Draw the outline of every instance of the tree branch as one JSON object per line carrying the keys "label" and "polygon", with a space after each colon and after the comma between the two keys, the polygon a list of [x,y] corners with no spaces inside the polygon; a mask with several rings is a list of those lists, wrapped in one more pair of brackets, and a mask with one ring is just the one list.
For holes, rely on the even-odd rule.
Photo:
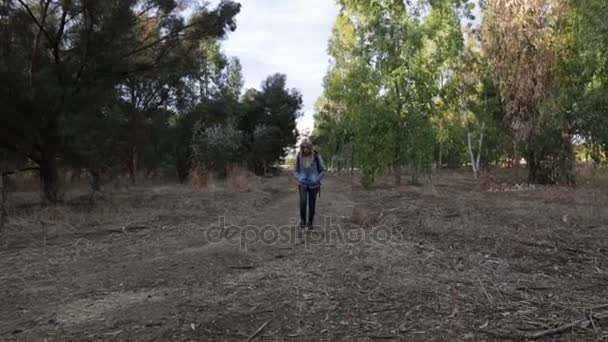
{"label": "tree branch", "polygon": [[6,141],[0,141],[0,149],[3,149],[8,150],[21,155],[25,156],[34,161],[37,162],[41,159],[38,153],[36,153],[35,149],[29,150],[26,148],[20,147],[18,144],[10,143]]}
{"label": "tree branch", "polygon": [[536,46],[533,44],[527,34],[523,33],[524,36],[529,46],[533,48],[532,49],[536,52],[537,50]]}
{"label": "tree branch", "polygon": [[67,21],[68,7],[70,3],[68,0],[67,5],[63,6],[61,19],[60,24],[58,31],[56,35],[56,39],[53,45],[53,53],[54,59],[57,69],[57,74],[59,83],[63,89],[65,84],[63,77],[61,67],[60,68],[61,62],[61,57],[59,53],[60,44],[62,39]]}
{"label": "tree branch", "polygon": [[142,52],[151,48],[169,39],[173,38],[177,38],[184,34],[186,30],[196,26],[203,22],[203,20],[198,20],[186,25],[176,32],[170,33],[148,44],[135,49],[121,56],[122,60],[123,59]]}
{"label": "tree branch", "polygon": [[89,10],[84,18],[88,17],[89,24],[87,28],[87,33],[86,40],[85,51],[82,63],[79,68],[74,83],[78,83],[80,80],[90,57],[91,36],[93,31],[94,22]]}
{"label": "tree branch", "polygon": [[[36,58],[38,54],[41,36],[43,34],[43,30],[40,28],[39,29],[35,39],[30,65],[30,86],[33,91],[33,77],[35,70],[36,62]],[[45,1],[41,0],[41,6],[43,9],[41,23],[39,27],[44,27],[46,23],[47,16],[49,7],[52,0]]]}
{"label": "tree branch", "polygon": [[62,9],[62,14],[60,24],[58,31],[56,35],[57,36],[55,42],[54,46],[54,50],[58,50],[62,38],[65,31],[65,29],[67,22],[67,16],[69,8],[71,4],[72,3],[68,0],[65,4]]}
{"label": "tree branch", "polygon": [[189,28],[194,26],[194,24],[191,24],[186,26],[181,30],[180,31],[168,34],[148,44],[131,51],[121,56],[121,59],[124,59],[136,54],[140,53],[153,47],[163,42],[172,38],[176,38],[183,34],[185,30]]}
{"label": "tree branch", "polygon": [[2,173],[2,177],[7,176],[23,172],[32,171],[40,171],[40,168],[36,167],[27,167],[29,168],[24,168],[11,171],[7,171]]}
{"label": "tree branch", "polygon": [[149,5],[149,6],[145,8],[136,15],[137,17],[141,17],[143,15],[147,13],[155,7],[155,6],[156,5],[153,4]]}
{"label": "tree branch", "polygon": [[18,0],[19,4],[21,4],[25,9],[28,13],[29,15],[36,25],[45,36],[49,42],[53,45],[55,44],[54,40],[53,39],[48,32],[44,29],[43,25],[39,22],[34,14],[28,5],[22,0]]}

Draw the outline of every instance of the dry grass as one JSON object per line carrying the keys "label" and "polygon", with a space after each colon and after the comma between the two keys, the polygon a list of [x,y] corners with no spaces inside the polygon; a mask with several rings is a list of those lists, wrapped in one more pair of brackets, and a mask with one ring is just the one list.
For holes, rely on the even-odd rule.
{"label": "dry grass", "polygon": [[260,178],[251,172],[242,168],[238,167],[233,167],[229,172],[225,181],[226,187],[228,190],[235,191],[253,191],[261,189],[261,182]]}
{"label": "dry grass", "polygon": [[608,189],[608,167],[595,167],[590,164],[584,164],[579,166],[577,170],[577,183],[582,186],[584,186]]}
{"label": "dry grass", "polygon": [[[109,230],[120,231],[121,227],[128,227],[131,223],[141,221],[141,214],[127,201],[122,201],[118,195],[112,201],[98,199],[93,204],[87,197],[57,205],[31,205],[20,203],[15,208],[14,204],[9,208],[9,212],[6,229],[5,243],[19,246],[27,241],[42,241],[45,245],[49,239],[58,239],[62,241],[69,241],[71,237],[104,234],[105,227],[114,227]],[[110,198],[116,195],[105,195]]]}
{"label": "dry grass", "polygon": [[212,173],[202,170],[196,170],[192,172],[189,183],[192,186],[198,189],[211,192],[220,191],[257,191],[261,189],[261,182],[260,178],[249,171],[239,167],[233,167],[228,172],[224,179],[219,179]]}
{"label": "dry grass", "polygon": [[[73,193],[67,204],[53,207],[27,206],[40,200],[33,194],[14,193],[8,248],[0,247],[0,300],[0,338],[78,340],[111,338],[125,340],[244,340],[266,322],[273,320],[258,337],[264,339],[345,340],[479,341],[539,339],[545,341],[591,341],[608,339],[608,287],[608,246],[606,238],[608,193],[596,187],[522,187],[520,180],[473,181],[468,173],[444,173],[433,179],[434,189],[405,185],[395,190],[386,183],[373,191],[364,191],[354,182],[329,176],[324,185],[318,213],[338,218],[335,229],[356,232],[371,232],[377,224],[391,228],[390,241],[322,241],[308,245],[256,244],[244,251],[236,243],[207,241],[201,229],[221,215],[236,225],[286,224],[296,211],[296,195],[291,177],[261,179],[237,169],[224,182],[215,181],[215,191],[192,186],[141,187],[99,194],[93,205]],[[313,239],[328,233],[325,226],[304,235]],[[40,233],[48,238],[41,245]]]}
{"label": "dry grass", "polygon": [[356,227],[374,227],[383,222],[384,216],[384,211],[374,211],[373,208],[366,204],[357,204],[353,206],[351,215],[349,219],[349,223]]}
{"label": "dry grass", "polygon": [[198,189],[209,191],[218,191],[218,182],[213,174],[204,170],[199,168],[195,168],[190,174],[189,183],[192,186]]}

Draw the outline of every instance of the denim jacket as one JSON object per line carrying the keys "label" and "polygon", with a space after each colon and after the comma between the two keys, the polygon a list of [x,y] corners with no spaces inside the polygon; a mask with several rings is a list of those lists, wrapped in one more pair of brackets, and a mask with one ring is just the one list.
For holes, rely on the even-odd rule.
{"label": "denim jacket", "polygon": [[310,167],[307,168],[302,165],[300,156],[299,152],[296,158],[296,164],[294,173],[294,177],[297,179],[300,186],[305,186],[312,189],[319,188],[321,185],[321,181],[325,174],[326,168],[322,159],[320,155],[317,151],[314,151],[314,157]]}

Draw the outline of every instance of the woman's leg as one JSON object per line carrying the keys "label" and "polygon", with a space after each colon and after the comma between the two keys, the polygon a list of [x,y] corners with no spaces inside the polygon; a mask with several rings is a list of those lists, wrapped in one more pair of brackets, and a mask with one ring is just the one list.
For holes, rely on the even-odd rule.
{"label": "woman's leg", "polygon": [[315,188],[317,189],[308,189],[308,195],[309,213],[308,220],[307,224],[309,228],[313,228],[314,217],[315,215],[316,203],[317,195],[318,197],[319,188]]}
{"label": "woman's leg", "polygon": [[308,190],[306,186],[298,185],[299,191],[299,196],[300,216],[301,220],[300,221],[300,227],[304,227],[306,224],[306,210],[307,200]]}

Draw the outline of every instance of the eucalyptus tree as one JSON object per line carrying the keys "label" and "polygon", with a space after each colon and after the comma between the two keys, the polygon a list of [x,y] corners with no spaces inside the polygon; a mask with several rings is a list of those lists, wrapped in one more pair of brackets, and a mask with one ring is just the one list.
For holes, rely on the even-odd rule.
{"label": "eucalyptus tree", "polygon": [[441,86],[440,79],[449,73],[458,60],[462,44],[462,34],[460,28],[460,15],[466,3],[458,1],[442,1],[409,3],[395,0],[375,1],[339,0],[342,10],[336,20],[329,48],[332,63],[326,78],[324,95],[326,104],[318,115],[326,123],[334,120],[336,126],[347,125],[351,134],[339,135],[352,140],[353,149],[363,174],[364,186],[370,186],[378,173],[392,168],[397,186],[401,183],[402,166],[409,166],[414,178],[422,171],[429,173],[432,162],[436,134],[432,122]]}
{"label": "eucalyptus tree", "polygon": [[[231,1],[223,1],[214,9],[200,8],[189,23],[184,22],[181,0],[126,0],[104,1],[78,0],[3,0],[0,5],[0,97],[4,113],[0,118],[0,147],[26,156],[38,165],[45,199],[51,202],[58,202],[60,186],[59,165],[74,154],[73,136],[83,137],[91,133],[75,124],[85,122],[82,118],[100,111],[117,86],[129,76],[161,68],[174,58],[175,46],[188,41],[198,41],[211,37],[220,37],[235,27],[234,18],[241,6]],[[136,29],[139,22],[153,21],[157,29],[144,33]],[[147,53],[149,58],[140,58]]]}

